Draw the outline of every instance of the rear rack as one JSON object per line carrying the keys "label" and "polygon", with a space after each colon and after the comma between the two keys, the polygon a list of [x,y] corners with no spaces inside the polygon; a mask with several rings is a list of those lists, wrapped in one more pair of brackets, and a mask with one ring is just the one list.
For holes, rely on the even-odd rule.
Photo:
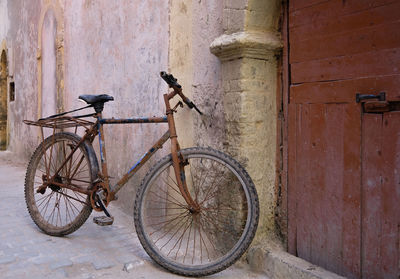
{"label": "rear rack", "polygon": [[95,122],[87,120],[82,119],[78,117],[66,116],[58,116],[60,117],[56,117],[40,119],[38,121],[24,120],[23,122],[28,125],[38,126],[43,128],[44,127],[48,128],[57,129],[84,127],[86,130],[90,129],[90,125],[91,127]]}

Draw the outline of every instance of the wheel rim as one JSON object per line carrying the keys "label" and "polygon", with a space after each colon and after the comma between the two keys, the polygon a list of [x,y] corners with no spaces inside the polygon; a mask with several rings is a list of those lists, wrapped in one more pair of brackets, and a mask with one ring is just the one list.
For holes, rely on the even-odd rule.
{"label": "wheel rim", "polygon": [[143,233],[151,249],[169,263],[179,267],[203,268],[207,266],[211,266],[221,262],[233,255],[236,249],[246,236],[251,218],[251,211],[248,207],[250,198],[247,188],[237,171],[221,159],[205,154],[191,154],[186,157],[188,163],[185,167],[186,179],[189,190],[193,198],[200,206],[200,212],[192,212],[187,206],[178,189],[173,173],[173,168],[170,161],[161,167],[153,176],[144,192],[141,208],[141,220]]}
{"label": "wheel rim", "polygon": [[[50,143],[46,145],[42,151],[35,170],[32,190],[33,200],[34,202],[32,206],[34,211],[39,213],[39,217],[44,224],[49,228],[57,230],[63,229],[74,223],[81,213],[88,207],[89,203],[87,195],[51,184],[47,187],[43,187],[44,183],[55,174],[56,170],[60,168],[63,162],[75,147],[77,143],[70,139],[63,138],[61,139],[53,139]],[[88,159],[81,146],[73,155],[72,157],[55,178],[55,182],[68,184],[76,186],[82,189],[89,189],[91,186],[91,172]]]}

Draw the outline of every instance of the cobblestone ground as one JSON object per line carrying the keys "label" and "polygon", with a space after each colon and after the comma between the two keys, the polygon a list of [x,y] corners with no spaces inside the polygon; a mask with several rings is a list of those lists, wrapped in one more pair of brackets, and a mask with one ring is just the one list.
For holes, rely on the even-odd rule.
{"label": "cobblestone ground", "polygon": [[[102,227],[95,224],[91,221],[94,213],[82,227],[71,235],[64,237],[51,237],[41,232],[32,221],[26,208],[24,197],[24,188],[25,165],[10,159],[10,154],[0,153],[0,278],[55,278],[184,278],[169,273],[156,265],[147,255],[141,246],[134,230],[132,216],[127,215],[114,206],[110,205],[110,210],[116,219],[112,226]],[[239,263],[228,269],[209,278],[267,278],[266,276],[250,272],[245,263]]]}

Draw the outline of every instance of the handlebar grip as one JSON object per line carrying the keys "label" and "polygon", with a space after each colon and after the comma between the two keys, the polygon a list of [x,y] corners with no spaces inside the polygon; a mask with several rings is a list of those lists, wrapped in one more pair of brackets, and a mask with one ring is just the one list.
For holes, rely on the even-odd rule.
{"label": "handlebar grip", "polygon": [[169,86],[170,87],[182,88],[180,87],[182,86],[178,83],[176,78],[174,78],[172,74],[167,74],[166,72],[162,71],[161,73],[160,71],[160,75]]}

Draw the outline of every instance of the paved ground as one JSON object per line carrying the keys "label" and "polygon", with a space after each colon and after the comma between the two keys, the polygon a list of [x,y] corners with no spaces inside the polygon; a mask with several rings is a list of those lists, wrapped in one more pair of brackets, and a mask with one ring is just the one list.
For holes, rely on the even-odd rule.
{"label": "paved ground", "polygon": [[[38,229],[31,219],[25,205],[23,185],[25,173],[25,164],[15,163],[10,154],[0,153],[0,278],[55,278],[184,278],[169,273],[157,266],[147,255],[141,246],[134,230],[132,217],[125,214],[115,207],[109,207],[116,220],[112,226],[104,227],[98,226],[91,221],[94,213],[78,231],[66,237],[59,238],[46,235]],[[216,275],[211,276],[207,278],[267,278],[266,276],[248,271],[246,263],[240,263]]]}

